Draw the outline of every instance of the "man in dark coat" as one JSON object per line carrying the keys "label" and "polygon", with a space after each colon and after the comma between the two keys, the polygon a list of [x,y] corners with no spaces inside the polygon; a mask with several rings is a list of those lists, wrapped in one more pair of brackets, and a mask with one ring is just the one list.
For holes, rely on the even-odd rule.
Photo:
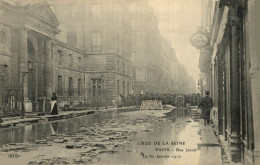
{"label": "man in dark coat", "polygon": [[198,107],[202,109],[202,110],[201,114],[203,119],[204,119],[204,125],[209,124],[210,114],[210,110],[211,110],[213,106],[213,102],[212,98],[209,97],[209,91],[207,91],[205,92],[206,96],[204,97],[203,97]]}

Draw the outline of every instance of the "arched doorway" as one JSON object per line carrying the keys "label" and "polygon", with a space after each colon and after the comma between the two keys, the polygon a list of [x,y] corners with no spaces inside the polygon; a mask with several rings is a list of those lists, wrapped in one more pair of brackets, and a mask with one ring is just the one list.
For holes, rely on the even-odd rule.
{"label": "arched doorway", "polygon": [[[36,84],[35,85],[36,81],[36,74],[35,69],[32,69],[28,68],[28,73],[29,71],[28,76],[28,99],[32,101],[33,102],[35,102],[37,98],[36,97],[36,88],[35,90]],[[36,58],[35,49],[31,41],[29,40],[27,40],[27,49],[28,57],[28,61],[33,60],[31,61],[35,61]]]}

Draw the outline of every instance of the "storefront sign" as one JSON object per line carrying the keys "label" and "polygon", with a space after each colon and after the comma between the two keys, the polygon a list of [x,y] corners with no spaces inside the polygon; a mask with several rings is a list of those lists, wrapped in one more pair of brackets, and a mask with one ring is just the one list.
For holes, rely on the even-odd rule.
{"label": "storefront sign", "polygon": [[195,47],[199,49],[205,47],[207,45],[208,41],[208,37],[203,33],[196,33],[192,35],[190,39],[191,44]]}

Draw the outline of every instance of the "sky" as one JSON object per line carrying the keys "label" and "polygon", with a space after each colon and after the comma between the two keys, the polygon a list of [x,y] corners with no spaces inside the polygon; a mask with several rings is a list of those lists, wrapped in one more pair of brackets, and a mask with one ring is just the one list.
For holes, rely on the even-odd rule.
{"label": "sky", "polygon": [[[191,35],[195,33],[201,24],[201,11],[200,0],[150,0],[150,4],[154,9],[157,14],[158,19],[159,23],[159,28],[162,35],[167,38],[171,41],[172,45],[176,52],[176,55],[179,60],[185,67],[187,71],[190,75],[194,77],[195,83],[199,78],[199,74],[200,72],[198,67],[199,55],[199,50],[194,47],[190,44],[190,39]],[[166,16],[168,12],[168,17]]]}

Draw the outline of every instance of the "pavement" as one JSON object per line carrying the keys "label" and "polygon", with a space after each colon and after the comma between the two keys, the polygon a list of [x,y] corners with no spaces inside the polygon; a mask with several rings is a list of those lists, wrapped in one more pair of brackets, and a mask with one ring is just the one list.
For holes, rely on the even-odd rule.
{"label": "pavement", "polygon": [[198,145],[201,151],[199,165],[222,165],[222,161],[221,146],[216,135],[215,136],[214,131],[211,125],[204,126],[203,121],[201,118],[199,121],[201,137],[201,143],[199,144]]}
{"label": "pavement", "polygon": [[200,119],[200,110],[195,107],[194,106],[191,110],[191,118],[195,121],[199,122],[199,129],[200,129],[199,133],[201,136],[201,143],[198,144],[198,146],[201,152],[200,156],[199,165],[222,165],[223,161],[221,149],[221,144],[220,144],[218,136],[214,133],[213,124],[210,124],[206,126],[205,127],[203,119]]}
{"label": "pavement", "polygon": [[126,111],[136,109],[138,108],[135,106],[129,106],[131,107],[126,107],[116,108],[112,107],[107,109],[101,106],[99,110],[91,109],[93,110],[87,110],[69,111],[59,111],[59,114],[57,115],[46,114],[38,116],[39,113],[26,113],[25,118],[19,117],[12,117],[2,118],[3,122],[1,123],[0,124],[0,128],[3,127],[7,127],[14,126],[21,123],[26,124],[45,121],[50,121],[63,119],[75,117],[80,116],[93,114],[101,112],[110,111]]}
{"label": "pavement", "polygon": [[241,163],[235,163],[228,159],[227,152],[227,145],[228,145],[223,136],[219,135],[219,136],[216,135],[214,129],[214,125],[212,122],[209,126],[204,126],[203,121],[200,117],[200,110],[196,107],[192,107],[191,110],[191,117],[194,121],[198,121],[200,126],[201,142],[201,143],[197,145],[200,147],[201,152],[201,156],[199,164],[200,165],[241,165]]}

